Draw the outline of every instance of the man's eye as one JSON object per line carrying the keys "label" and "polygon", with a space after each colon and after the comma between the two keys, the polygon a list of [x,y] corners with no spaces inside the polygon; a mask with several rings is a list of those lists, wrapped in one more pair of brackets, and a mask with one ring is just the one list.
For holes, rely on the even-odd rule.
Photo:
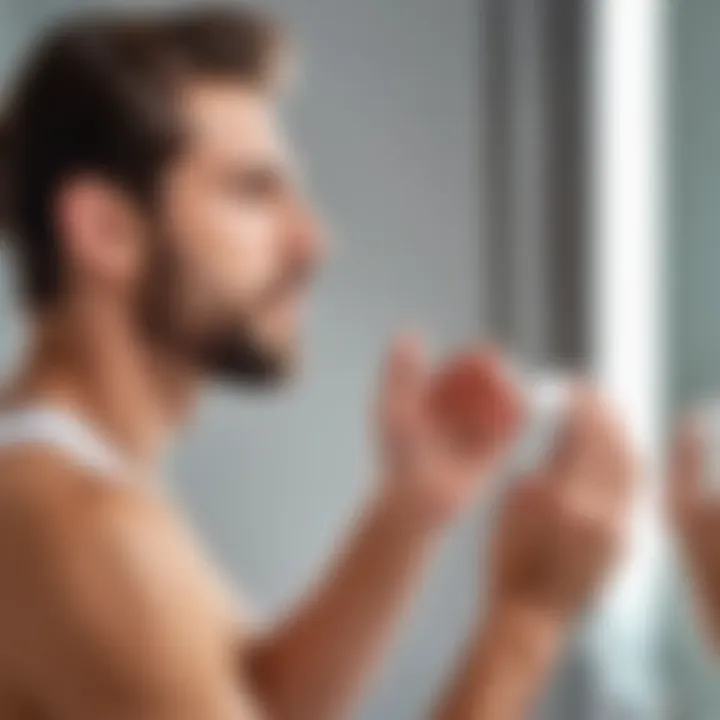
{"label": "man's eye", "polygon": [[245,174],[241,180],[238,189],[241,195],[246,198],[264,199],[268,199],[278,194],[281,188],[281,183],[276,173],[269,171],[259,171]]}

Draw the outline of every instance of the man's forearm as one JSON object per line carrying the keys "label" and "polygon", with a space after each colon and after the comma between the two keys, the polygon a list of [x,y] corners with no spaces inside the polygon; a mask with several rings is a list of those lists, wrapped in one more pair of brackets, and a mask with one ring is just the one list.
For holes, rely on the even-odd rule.
{"label": "man's forearm", "polygon": [[562,634],[557,626],[552,623],[539,621],[537,617],[517,609],[504,609],[490,614],[484,628],[479,631],[446,695],[435,713],[435,720],[520,720],[526,716],[536,696],[555,664],[560,648]]}
{"label": "man's forearm", "polygon": [[360,695],[382,655],[437,543],[436,533],[420,525],[395,502],[382,499],[370,504],[359,520],[349,541],[333,563],[323,580],[294,613],[257,647],[252,660],[252,672],[273,718],[293,720],[321,720],[345,717]]}

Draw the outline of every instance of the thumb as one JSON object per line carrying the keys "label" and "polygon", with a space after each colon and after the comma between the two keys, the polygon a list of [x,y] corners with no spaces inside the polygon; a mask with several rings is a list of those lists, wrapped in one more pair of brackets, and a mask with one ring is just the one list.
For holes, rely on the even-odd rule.
{"label": "thumb", "polygon": [[381,397],[385,405],[393,405],[397,402],[404,403],[411,398],[417,395],[425,381],[427,373],[427,365],[425,343],[417,334],[403,333],[396,336],[392,341],[385,360],[381,376]]}
{"label": "thumb", "polygon": [[378,414],[379,427],[385,447],[401,454],[408,452],[408,445],[421,432],[423,427],[421,409],[423,390],[426,381],[427,367],[424,343],[417,335],[405,333],[395,337],[388,351],[381,373]]}

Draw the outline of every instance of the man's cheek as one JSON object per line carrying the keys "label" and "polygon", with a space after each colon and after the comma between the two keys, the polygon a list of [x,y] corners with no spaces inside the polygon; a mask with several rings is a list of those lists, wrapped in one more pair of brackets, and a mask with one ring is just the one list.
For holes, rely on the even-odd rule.
{"label": "man's cheek", "polygon": [[254,296],[264,291],[275,280],[279,269],[278,244],[275,240],[273,223],[261,213],[251,213],[244,215],[242,222],[233,223],[232,230],[226,227],[219,244],[218,251],[213,259],[214,271],[218,277],[223,277],[223,286],[234,287],[241,292],[243,296]]}

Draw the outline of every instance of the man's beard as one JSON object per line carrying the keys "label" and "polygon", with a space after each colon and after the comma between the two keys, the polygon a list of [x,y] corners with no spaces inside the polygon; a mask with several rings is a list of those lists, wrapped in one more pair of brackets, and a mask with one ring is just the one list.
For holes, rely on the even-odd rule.
{"label": "man's beard", "polygon": [[185,347],[185,352],[191,363],[203,373],[219,381],[251,384],[257,386],[275,386],[291,375],[295,364],[295,354],[291,348],[276,348],[263,341],[253,333],[251,323],[247,320],[238,320],[237,314],[223,318],[221,314],[217,314],[211,327],[207,327],[200,337],[189,340]]}
{"label": "man's beard", "polygon": [[243,311],[215,308],[202,322],[188,323],[182,312],[185,294],[199,291],[193,282],[192,271],[183,264],[167,242],[159,242],[138,308],[141,324],[151,341],[162,351],[186,364],[200,374],[224,382],[245,383],[256,386],[274,386],[287,378],[296,364],[294,348],[274,345],[261,337],[250,316],[261,309]]}

